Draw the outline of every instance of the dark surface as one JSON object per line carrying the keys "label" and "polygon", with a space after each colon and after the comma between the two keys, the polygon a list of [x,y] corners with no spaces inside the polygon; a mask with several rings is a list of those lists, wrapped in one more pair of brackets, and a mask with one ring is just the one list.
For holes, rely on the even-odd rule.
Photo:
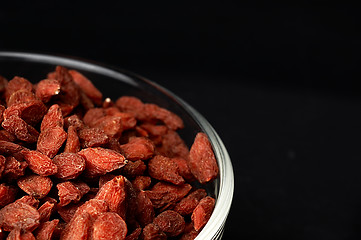
{"label": "dark surface", "polygon": [[136,72],[168,88],[192,105],[209,120],[223,140],[231,155],[235,176],[235,187],[234,200],[224,234],[224,239],[283,239],[359,239],[361,235],[361,172],[360,45],[360,20],[359,9],[353,6],[324,4],[321,0],[316,7],[305,5],[294,6],[286,5],[280,6],[247,4],[237,7],[233,4],[203,4],[179,5],[172,3],[156,6],[151,1],[147,4],[115,2],[106,4],[88,2],[85,6],[68,0],[55,4],[46,1],[39,5],[26,1],[0,7],[0,50],[32,51],[75,56],[109,64]]}

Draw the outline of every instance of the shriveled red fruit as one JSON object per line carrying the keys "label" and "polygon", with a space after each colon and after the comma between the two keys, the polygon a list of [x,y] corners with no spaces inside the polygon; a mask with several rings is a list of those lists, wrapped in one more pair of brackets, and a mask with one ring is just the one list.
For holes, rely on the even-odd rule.
{"label": "shriveled red fruit", "polygon": [[68,181],[67,182],[63,182],[56,185],[56,186],[58,190],[59,202],[59,206],[63,206],[67,205],[71,202],[78,202],[81,198],[81,194],[78,188],[72,183]]}
{"label": "shriveled red fruit", "polygon": [[176,131],[168,130],[166,134],[162,136],[162,141],[161,146],[157,147],[157,153],[171,158],[178,157],[185,158],[183,159],[188,159],[189,155],[189,150],[187,146],[183,140]]}
{"label": "shriveled red fruit", "polygon": [[65,206],[57,206],[57,211],[61,218],[61,219],[67,223],[70,222],[73,217],[75,213],[78,209],[83,203],[84,202],[80,202],[76,203],[71,203]]}
{"label": "shriveled red fruit", "polygon": [[7,107],[18,104],[25,103],[36,100],[35,94],[31,92],[26,89],[21,89],[17,91],[13,93],[12,93],[7,102]]}
{"label": "shriveled red fruit", "polygon": [[44,116],[42,120],[40,130],[41,128],[41,132],[45,131],[47,129],[52,128],[59,127],[63,128],[64,124],[64,121],[61,110],[58,104],[53,104],[55,105],[52,105]]}
{"label": "shriveled red fruit", "polygon": [[53,219],[55,220],[43,222],[36,230],[36,239],[39,240],[51,240],[53,236],[53,234],[59,222],[59,220],[57,219]]}
{"label": "shriveled red fruit", "polygon": [[6,160],[6,158],[4,156],[0,155],[0,179],[5,168]]}
{"label": "shriveled red fruit", "polygon": [[4,170],[2,174],[4,179],[13,180],[15,180],[22,176],[24,176],[25,172],[26,167],[27,169],[28,163],[24,161],[19,161],[14,157],[11,156],[6,158],[5,166]]}
{"label": "shriveled red fruit", "polygon": [[200,200],[200,201],[196,208],[194,210],[191,217],[194,227],[195,230],[199,231],[208,221],[211,216],[213,210],[215,205],[215,199],[209,196],[208,196]]}
{"label": "shriveled red fruit", "polygon": [[190,170],[200,183],[206,183],[216,178],[217,178],[219,170],[216,159],[213,152],[212,147],[210,143],[206,134],[202,133],[198,133],[195,138],[193,145],[191,146],[188,163]]}
{"label": "shriveled red fruit", "polygon": [[84,110],[88,110],[94,108],[95,106],[92,100],[81,90],[79,92],[80,100],[79,98],[80,104]]}
{"label": "shriveled red fruit", "polygon": [[167,235],[155,224],[153,223],[151,223],[146,226],[145,226],[141,235],[141,239],[146,240],[165,240],[167,239]]}
{"label": "shriveled red fruit", "polygon": [[148,172],[150,176],[158,180],[160,180],[172,183],[176,185],[179,185],[184,183],[185,182],[183,178],[179,173],[178,165],[169,158],[159,155],[158,155],[153,158],[149,160],[148,167]]}
{"label": "shriveled red fruit", "polygon": [[74,215],[74,216],[70,222],[69,222],[64,230],[61,235],[60,240],[87,240],[89,236],[89,232],[91,225],[91,217],[89,213],[83,212],[84,213]]}
{"label": "shriveled red fruit", "polygon": [[89,200],[83,204],[76,210],[76,214],[86,213],[90,214],[91,219],[95,220],[100,214],[108,211],[109,210],[107,202],[103,200],[96,199],[92,199],[90,200]]}
{"label": "shriveled red fruit", "polygon": [[[15,135],[11,133],[4,129],[1,129],[0,132],[0,140],[11,142],[17,141],[15,140],[17,139]],[[1,120],[0,123],[2,122]]]}
{"label": "shriveled red fruit", "polygon": [[127,234],[127,226],[125,222],[117,213],[111,212],[107,212],[99,215],[97,219],[94,222],[92,227],[91,238],[92,239],[96,240],[100,239],[119,240],[124,240]]}
{"label": "shriveled red fruit", "polygon": [[37,130],[27,123],[17,115],[13,115],[4,119],[2,123],[2,127],[9,132],[15,135],[19,140],[24,141],[29,143],[33,143],[37,141],[39,134]]}
{"label": "shriveled red fruit", "polygon": [[105,116],[104,109],[100,108],[91,108],[93,109],[89,109],[85,114],[83,118],[84,123],[88,126],[91,127],[93,127],[97,120],[104,116]]}
{"label": "shriveled red fruit", "polygon": [[110,107],[105,109],[104,108],[104,113],[108,116],[120,117],[123,130],[126,130],[131,129],[135,127],[137,123],[137,121],[135,118],[134,114],[125,112],[120,112],[118,108],[116,107]]}
{"label": "shriveled red fruit", "polygon": [[17,104],[12,105],[5,110],[3,114],[5,119],[13,115],[15,115],[19,117],[24,120],[27,124],[34,126],[41,121],[44,115],[46,114],[47,110],[46,106],[39,100],[36,99],[34,100],[23,103]]}
{"label": "shriveled red fruit", "polygon": [[103,146],[105,145],[109,142],[109,138],[103,130],[95,128],[86,128],[79,130],[78,135],[81,143],[82,148],[97,147]]}
{"label": "shriveled red fruit", "polygon": [[102,103],[102,93],[95,87],[91,81],[82,74],[75,70],[69,70],[69,72],[73,78],[74,82],[78,85],[91,100],[98,105],[101,105]]}
{"label": "shriveled red fruit", "polygon": [[31,92],[33,87],[31,83],[27,79],[17,76],[16,76],[8,82],[6,88],[5,96],[7,100],[8,100],[11,95],[15,92],[22,89]]}
{"label": "shriveled red fruit", "polygon": [[198,236],[199,232],[197,231],[194,228],[192,229],[188,231],[183,233],[180,239],[181,240],[193,240]]}
{"label": "shriveled red fruit", "polygon": [[69,153],[77,153],[80,149],[80,142],[76,129],[76,127],[72,125],[70,126],[69,126],[67,134],[67,140],[65,145],[64,152]]}
{"label": "shriveled red fruit", "polygon": [[25,149],[27,149],[22,146],[14,143],[2,140],[0,140],[0,154],[2,154],[6,156],[9,155],[13,156],[19,159],[21,159],[23,158],[23,154],[20,152]]}
{"label": "shriveled red fruit", "polygon": [[154,152],[154,144],[148,139],[140,137],[134,137],[130,139],[128,143],[121,145],[121,151],[127,159],[133,161],[140,160],[144,160],[148,159],[153,156]]}
{"label": "shriveled red fruit", "polygon": [[56,165],[58,170],[56,174],[55,173],[55,177],[66,180],[73,179],[77,178],[85,169],[85,159],[81,156],[79,154],[73,153],[65,153],[65,152],[55,156],[52,161]]}
{"label": "shriveled red fruit", "polygon": [[122,96],[116,100],[116,105],[120,110],[120,111],[134,114],[135,117],[139,119],[140,118],[144,118],[144,113],[143,109],[144,107],[144,103],[139,99],[135,97],[129,96]]}
{"label": "shriveled red fruit", "polygon": [[86,171],[88,175],[92,176],[96,176],[103,175],[116,169],[123,167],[127,162],[124,156],[114,151],[109,149],[99,148],[87,148],[82,150],[77,154],[81,155],[85,159],[86,163]]}
{"label": "shriveled red fruit", "polygon": [[85,182],[79,181],[75,181],[77,182],[73,182],[73,185],[79,190],[80,194],[81,198],[82,197],[90,191],[90,187]]}
{"label": "shriveled red fruit", "polygon": [[175,130],[180,129],[184,127],[184,124],[182,120],[179,116],[172,112],[155,104],[145,103],[143,109],[145,116],[145,120],[151,121],[154,120],[159,120],[163,122],[167,127],[173,130]]}
{"label": "shriveled red fruit", "polygon": [[155,218],[153,222],[155,224],[164,232],[167,236],[172,237],[180,235],[184,230],[185,226],[185,222],[183,217],[178,213],[172,210],[167,210],[163,212],[162,212],[157,216]]}
{"label": "shriveled red fruit", "polygon": [[179,173],[187,182],[191,182],[195,180],[195,178],[191,172],[189,168],[187,160],[183,158],[179,157],[174,157],[176,158],[172,158],[172,161],[176,163],[178,165]]}
{"label": "shriveled red fruit", "polygon": [[162,182],[158,182],[153,186],[151,190],[149,190],[145,191],[152,202],[154,207],[157,208],[166,208],[179,201],[185,196],[186,196],[191,189],[192,187],[191,185],[186,183],[181,185],[175,185],[170,183]]}
{"label": "shriveled red fruit", "polygon": [[53,158],[57,153],[67,138],[67,134],[62,127],[56,127],[48,128],[41,132],[38,139],[37,146],[37,150],[42,153],[51,158]]}
{"label": "shriveled red fruit", "polygon": [[49,221],[51,215],[55,209],[55,203],[51,203],[50,201],[46,201],[43,205],[39,207],[38,211],[40,215],[40,217],[39,221],[42,223],[48,221]]}
{"label": "shriveled red fruit", "polygon": [[143,161],[142,160],[138,160],[133,162],[131,161],[129,161],[122,169],[122,174],[123,174],[128,178],[134,178],[137,176],[143,175],[147,167]]}
{"label": "shriveled red fruit", "polygon": [[207,194],[205,190],[203,189],[197,189],[184,198],[179,202],[177,204],[174,208],[173,210],[184,216],[192,214],[193,211],[198,204],[201,199],[207,196]]}
{"label": "shriveled red fruit", "polygon": [[27,162],[28,163],[28,167],[35,173],[42,176],[47,176],[55,174],[57,171],[57,166],[53,163],[51,159],[45,155],[37,151],[31,150],[23,150],[21,153],[23,154],[24,158]]}
{"label": "shriveled red fruit", "polygon": [[31,231],[35,229],[39,224],[40,215],[37,210],[33,207],[27,204],[23,203],[11,203],[3,207],[0,211],[0,227],[6,231],[10,231],[15,228],[19,228],[27,231]]}
{"label": "shriveled red fruit", "polygon": [[104,184],[99,190],[95,198],[95,199],[102,200],[106,202],[109,208],[109,211],[114,212],[118,214],[123,218],[125,217],[126,205],[125,204],[126,197],[125,184],[125,180],[123,176],[116,176],[116,177]]}
{"label": "shriveled red fruit", "polygon": [[1,183],[0,186],[0,208],[3,207],[8,204],[14,201],[15,200],[16,190],[15,188],[4,184],[5,183]]}
{"label": "shriveled red fruit", "polygon": [[60,82],[54,79],[45,79],[43,80],[42,80],[37,83],[35,93],[37,98],[39,98],[42,102],[46,103],[49,102],[52,97],[59,94],[60,92]]}
{"label": "shriveled red fruit", "polygon": [[64,119],[64,125],[65,129],[70,128],[68,127],[73,126],[76,130],[81,129],[85,127],[85,126],[84,122],[80,119],[78,115],[72,114],[74,115],[69,116]]}
{"label": "shriveled red fruit", "polygon": [[135,214],[136,214],[136,218],[140,225],[143,227],[149,224],[150,223],[152,223],[155,216],[155,213],[154,208],[152,203],[145,192],[144,191],[140,191],[137,196],[136,200],[137,202],[137,206]]}
{"label": "shriveled red fruit", "polygon": [[30,232],[26,231],[23,231],[19,228],[14,228],[9,234],[7,238],[5,239],[10,240],[35,240],[35,239],[34,235]]}
{"label": "shriveled red fruit", "polygon": [[142,228],[139,227],[137,228],[131,233],[126,236],[125,240],[135,240],[139,239],[140,235],[142,231]]}
{"label": "shriveled red fruit", "polygon": [[35,174],[31,174],[18,179],[17,183],[18,187],[28,194],[36,198],[40,199],[46,196],[50,191],[53,185],[52,180],[48,177],[40,176]]}
{"label": "shriveled red fruit", "polygon": [[36,208],[38,208],[39,204],[40,201],[32,196],[28,195],[26,195],[16,200],[15,202],[19,203],[23,203],[27,204]]}
{"label": "shriveled red fruit", "polygon": [[148,188],[150,186],[151,182],[151,178],[148,176],[137,176],[132,182],[133,187],[138,190],[144,190]]}
{"label": "shriveled red fruit", "polygon": [[162,125],[157,125],[149,123],[144,123],[140,125],[140,127],[147,131],[150,135],[155,136],[162,136],[166,134],[168,130],[168,128],[166,126]]}
{"label": "shriveled red fruit", "polygon": [[118,138],[121,134],[123,130],[122,123],[122,119],[121,117],[113,116],[105,116],[101,118],[94,122],[93,127],[96,128],[103,130],[105,134],[109,135],[107,136]]}
{"label": "shriveled red fruit", "polygon": [[4,106],[0,104],[0,125],[2,123],[3,119],[3,113],[5,109],[5,107]]}

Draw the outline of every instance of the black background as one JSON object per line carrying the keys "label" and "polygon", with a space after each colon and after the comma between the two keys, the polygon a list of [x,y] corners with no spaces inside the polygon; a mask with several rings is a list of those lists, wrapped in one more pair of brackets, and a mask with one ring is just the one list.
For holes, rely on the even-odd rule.
{"label": "black background", "polygon": [[232,160],[235,176],[234,200],[224,233],[224,239],[359,239],[361,235],[361,209],[360,70],[360,13],[357,7],[349,5],[333,5],[320,0],[313,6],[307,4],[285,5],[244,3],[240,7],[233,3],[183,3],[169,1],[165,4],[113,1],[82,2],[70,1],[18,1],[11,4],[2,2],[0,6],[0,50],[14,50],[58,54],[83,58],[130,70],[161,84],[188,102],[209,120],[225,143]]}

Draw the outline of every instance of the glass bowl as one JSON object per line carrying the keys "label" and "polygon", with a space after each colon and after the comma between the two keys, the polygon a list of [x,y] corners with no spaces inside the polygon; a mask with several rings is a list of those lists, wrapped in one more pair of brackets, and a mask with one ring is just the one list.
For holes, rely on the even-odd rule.
{"label": "glass bowl", "polygon": [[0,74],[9,79],[13,78],[15,75],[24,77],[33,82],[39,81],[45,78],[47,73],[53,71],[56,65],[61,65],[70,69],[78,70],[88,77],[103,94],[104,97],[108,97],[115,101],[120,95],[130,95],[138,97],[144,102],[155,103],[178,114],[184,121],[185,128],[179,131],[179,133],[189,147],[191,145],[197,132],[201,131],[207,134],[212,145],[219,167],[219,177],[213,183],[206,187],[210,194],[216,198],[216,204],[213,212],[208,222],[195,239],[200,240],[221,239],[227,217],[230,210],[234,189],[234,179],[233,170],[230,158],[224,145],[219,137],[208,121],[187,103],[168,90],[149,80],[136,74],[99,64],[71,58],[32,53],[12,52],[0,52]]}

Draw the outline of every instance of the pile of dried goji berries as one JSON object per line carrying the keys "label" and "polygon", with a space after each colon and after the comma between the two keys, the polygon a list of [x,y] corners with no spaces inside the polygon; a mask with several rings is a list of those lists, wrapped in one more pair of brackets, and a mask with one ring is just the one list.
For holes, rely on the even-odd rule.
{"label": "pile of dried goji berries", "polygon": [[183,128],[183,121],[175,114],[154,104],[144,103],[136,97],[122,96],[114,102],[108,98],[104,100],[101,92],[81,73],[58,66],[54,72],[49,73],[46,79],[34,84],[21,77],[15,77],[9,81],[0,76],[0,239],[111,239],[194,239],[209,219],[216,201],[202,188],[196,187],[214,180],[218,174],[218,166],[208,139],[204,133],[198,133],[190,150],[178,134],[176,130]]}

